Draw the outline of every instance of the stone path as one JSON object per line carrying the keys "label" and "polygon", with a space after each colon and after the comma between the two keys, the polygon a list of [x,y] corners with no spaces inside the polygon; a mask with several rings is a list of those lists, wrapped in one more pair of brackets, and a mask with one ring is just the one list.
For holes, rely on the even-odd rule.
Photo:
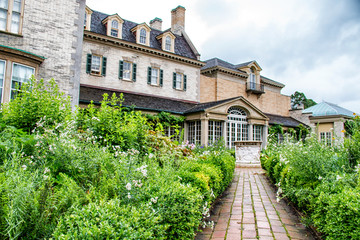
{"label": "stone path", "polygon": [[236,168],[233,181],[220,200],[213,209],[211,219],[215,224],[214,228],[207,227],[203,231],[196,236],[195,240],[208,240],[212,239],[216,240],[225,239],[230,240],[261,239],[274,239],[278,240],[289,239],[314,239],[290,208],[283,200],[279,202],[276,201],[276,193],[265,176],[262,168]]}

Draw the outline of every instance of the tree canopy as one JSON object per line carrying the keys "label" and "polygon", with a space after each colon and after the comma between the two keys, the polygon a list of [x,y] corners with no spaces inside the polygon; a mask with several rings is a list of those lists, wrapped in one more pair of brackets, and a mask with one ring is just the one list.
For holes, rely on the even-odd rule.
{"label": "tree canopy", "polygon": [[295,93],[291,95],[291,105],[292,109],[296,109],[297,108],[301,105],[303,105],[305,110],[307,108],[308,108],[317,104],[314,100],[310,99],[307,98],[304,93],[296,91]]}

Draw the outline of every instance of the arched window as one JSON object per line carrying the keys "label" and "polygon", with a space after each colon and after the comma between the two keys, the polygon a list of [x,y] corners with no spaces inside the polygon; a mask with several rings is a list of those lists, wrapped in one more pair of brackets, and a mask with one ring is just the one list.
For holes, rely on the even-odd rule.
{"label": "arched window", "polygon": [[252,66],[252,68],[250,68],[250,89],[256,89],[256,79],[255,70]]}
{"label": "arched window", "polygon": [[230,148],[234,147],[234,142],[239,141],[247,141],[248,139],[248,130],[247,115],[245,110],[239,107],[235,106],[228,108],[227,135],[227,143]]}
{"label": "arched window", "polygon": [[170,51],[171,51],[171,39],[168,35],[165,40],[165,50]]}
{"label": "arched window", "polygon": [[118,37],[119,28],[119,24],[117,20],[113,20],[111,23],[111,36],[116,37]]}
{"label": "arched window", "polygon": [[145,44],[146,44],[146,30],[143,28],[141,28],[140,33],[140,43]]}

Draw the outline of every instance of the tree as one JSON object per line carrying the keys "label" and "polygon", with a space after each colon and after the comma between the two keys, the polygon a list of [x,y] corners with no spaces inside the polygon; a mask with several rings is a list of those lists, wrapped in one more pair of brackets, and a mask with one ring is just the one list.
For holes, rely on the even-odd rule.
{"label": "tree", "polygon": [[304,107],[304,109],[308,108],[317,104],[314,100],[310,99],[307,98],[304,93],[296,91],[295,93],[291,95],[291,108],[294,109],[298,108],[301,105],[305,106]]}

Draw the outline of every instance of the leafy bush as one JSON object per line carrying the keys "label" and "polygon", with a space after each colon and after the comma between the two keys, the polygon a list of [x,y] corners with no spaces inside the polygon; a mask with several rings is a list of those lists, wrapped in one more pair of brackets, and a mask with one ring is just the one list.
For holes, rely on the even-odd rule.
{"label": "leafy bush", "polygon": [[49,126],[53,126],[66,120],[71,114],[70,98],[64,96],[64,93],[60,92],[59,88],[54,79],[52,79],[46,83],[42,79],[38,81],[32,76],[29,83],[22,84],[21,89],[17,95],[16,98],[9,102],[2,105],[2,117],[1,121],[7,125],[15,127],[29,133],[36,128],[37,124]]}
{"label": "leafy bush", "polygon": [[[303,142],[296,142],[291,139],[281,144],[271,142],[261,156],[261,163],[270,178],[278,187],[278,198],[286,197],[296,205],[301,210],[307,214],[308,222],[316,227],[323,235],[327,239],[360,239],[360,233],[358,229],[360,221],[360,190],[359,167],[357,157],[358,147],[360,141],[357,137],[360,131],[360,128],[353,128],[351,138],[345,140],[344,146],[339,145],[332,147],[324,145],[317,140],[315,136],[308,138]],[[360,120],[356,117],[352,126],[356,126]]]}

